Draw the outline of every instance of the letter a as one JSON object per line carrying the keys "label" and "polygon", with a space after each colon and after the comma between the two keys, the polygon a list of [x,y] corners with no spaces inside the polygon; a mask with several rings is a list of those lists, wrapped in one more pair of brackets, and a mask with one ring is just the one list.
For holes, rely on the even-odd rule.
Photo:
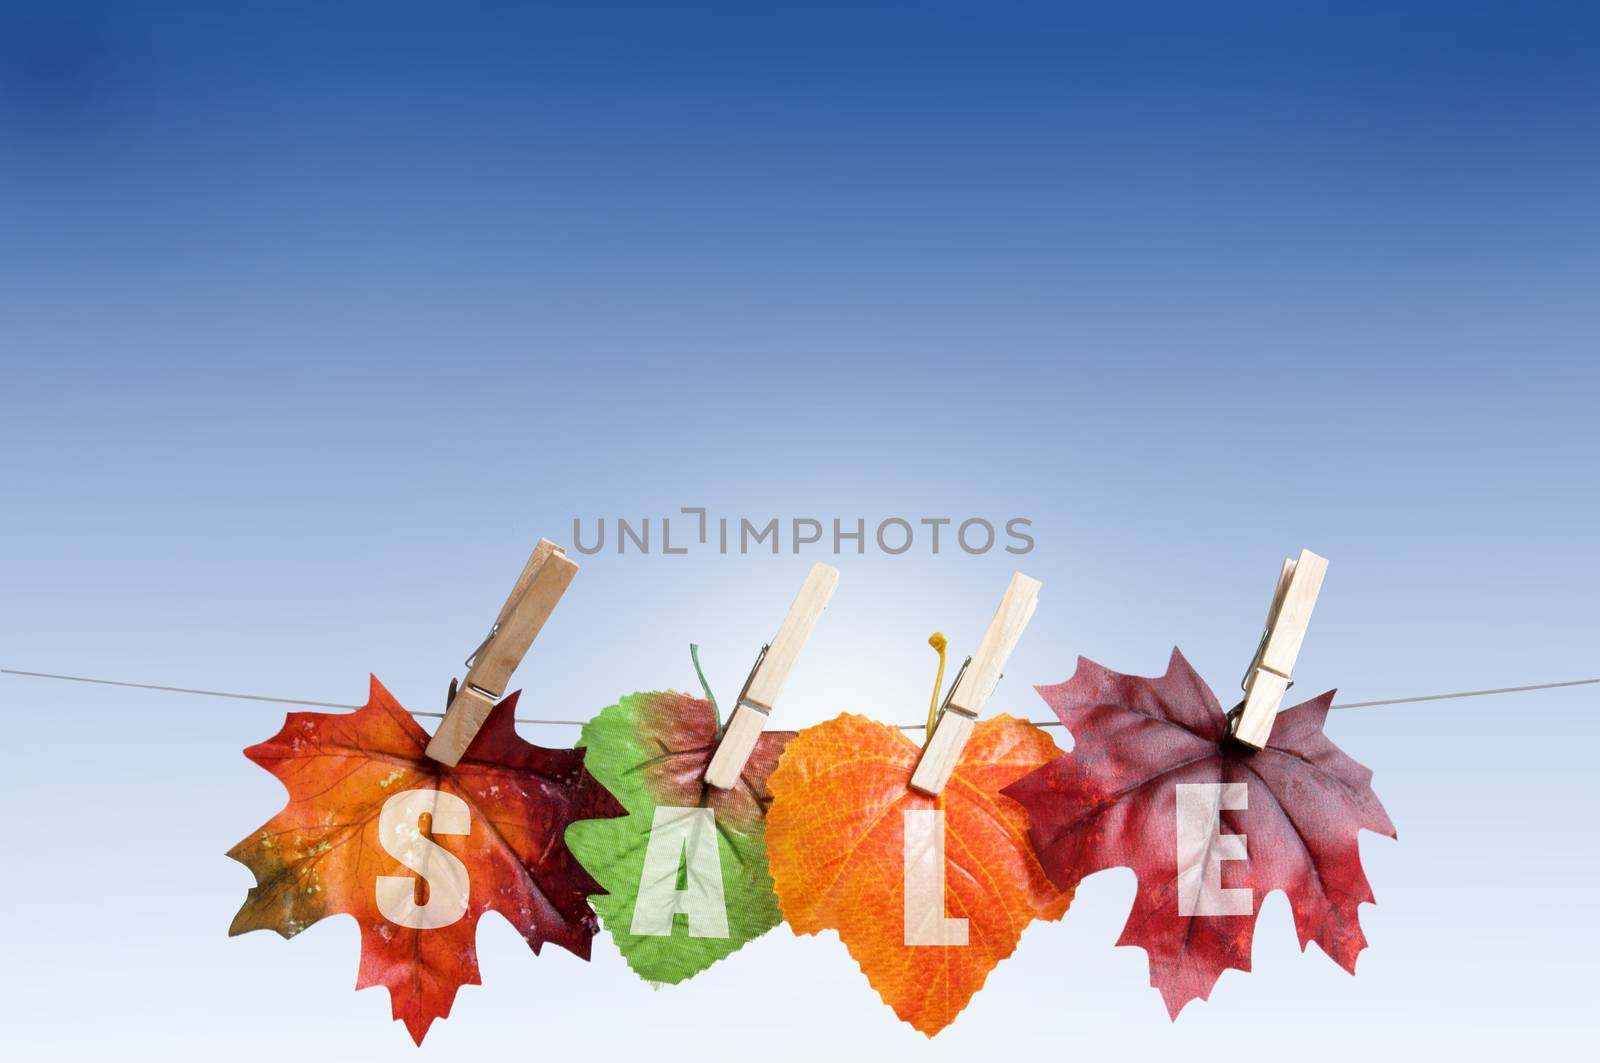
{"label": "letter a", "polygon": [[[646,851],[630,933],[642,936],[671,936],[675,913],[686,913],[689,937],[727,938],[729,934],[714,811],[708,808],[660,806],[656,810]],[[676,883],[687,856],[687,888],[679,890]]]}

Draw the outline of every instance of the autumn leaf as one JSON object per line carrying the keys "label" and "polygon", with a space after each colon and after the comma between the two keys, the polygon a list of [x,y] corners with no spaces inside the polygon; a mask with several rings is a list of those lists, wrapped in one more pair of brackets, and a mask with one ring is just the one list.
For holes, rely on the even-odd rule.
{"label": "autumn leaf", "polygon": [[[930,1037],[951,1023],[981,986],[994,966],[1013,952],[1023,930],[1035,919],[1058,920],[1072,897],[1052,886],[1029,846],[1024,809],[999,793],[1001,788],[1050,760],[1060,751],[1043,731],[1004,714],[978,723],[942,795],[934,799],[907,788],[921,752],[900,730],[855,715],[847,714],[802,732],[788,746],[770,784],[774,800],[767,823],[771,868],[784,914],[798,934],[813,934],[835,928],[873,987],[900,1018]],[[923,944],[944,932],[965,944]],[[915,902],[922,891],[931,891],[931,913]],[[907,881],[913,882],[913,905],[907,905]],[[965,919],[961,928],[939,926]]]}
{"label": "autumn leaf", "polygon": [[[705,785],[704,774],[719,741],[717,713],[712,702],[673,692],[649,692],[624,697],[585,725],[580,743],[587,768],[628,810],[627,818],[579,822],[567,830],[567,845],[607,892],[593,900],[596,909],[631,968],[645,980],[678,984],[773,928],[782,918],[768,870],[766,839],[767,781],[793,732],[764,732],[747,762],[738,786],[727,791]],[[662,817],[678,809],[700,810],[709,817],[706,854],[713,850],[717,881],[699,883],[708,926],[695,925],[701,910],[675,915],[661,903],[674,903],[697,870],[692,842],[696,824]],[[646,875],[647,856],[652,846],[652,828],[659,824],[654,845],[666,847],[667,861]],[[644,898],[640,886],[648,878]]]}
{"label": "autumn leaf", "polygon": [[362,950],[357,989],[380,984],[390,989],[393,1011],[419,1045],[433,1020],[447,1016],[459,985],[479,983],[474,937],[478,920],[487,910],[499,911],[537,952],[550,941],[587,960],[598,925],[586,899],[598,887],[563,844],[562,833],[574,819],[621,815],[622,809],[583,769],[581,752],[534,747],[516,734],[513,717],[517,693],[497,703],[458,766],[450,769],[425,757],[428,735],[374,677],[367,705],[352,714],[291,713],[277,736],[244,752],[285,783],[291,800],[281,812],[227,854],[252,870],[257,882],[230,926],[230,935],[268,928],[288,939],[328,915],[351,914],[360,926]]}
{"label": "autumn leaf", "polygon": [[1206,998],[1226,967],[1248,971],[1256,918],[1266,894],[1281,888],[1289,897],[1302,950],[1310,940],[1351,973],[1365,943],[1357,907],[1374,899],[1360,863],[1357,833],[1362,828],[1394,837],[1394,829],[1370,786],[1371,772],[1346,756],[1322,732],[1333,691],[1279,713],[1267,747],[1257,752],[1233,741],[1217,698],[1175,649],[1166,675],[1155,679],[1122,675],[1080,657],[1076,673],[1064,684],[1037,688],[1075,738],[1075,748],[1004,790],[1028,809],[1032,841],[1053,882],[1067,890],[1090,874],[1110,867],[1130,866],[1138,878],[1135,906],[1117,944],[1143,947],[1149,954],[1152,985],[1159,989],[1174,1020],[1188,1001]]}

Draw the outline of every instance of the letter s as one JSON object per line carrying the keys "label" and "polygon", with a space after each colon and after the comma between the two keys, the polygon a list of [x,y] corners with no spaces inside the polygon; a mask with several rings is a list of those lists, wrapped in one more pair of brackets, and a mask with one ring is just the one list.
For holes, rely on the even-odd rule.
{"label": "letter s", "polygon": [[387,853],[406,867],[422,876],[428,885],[428,903],[419,906],[415,901],[415,879],[408,876],[379,876],[376,880],[376,900],[380,911],[388,920],[409,928],[434,929],[449,926],[463,917],[468,910],[469,876],[465,865],[454,855],[423,835],[418,825],[422,814],[431,813],[433,834],[469,835],[471,820],[469,805],[457,795],[429,789],[418,789],[395,794],[386,801],[380,813],[379,842]]}
{"label": "letter s", "polygon": [[1006,552],[1018,555],[1030,553],[1034,547],[1035,543],[1033,536],[1019,529],[1032,526],[1031,518],[1011,518],[1006,525],[1007,535],[1025,545],[1020,547],[1006,546]]}

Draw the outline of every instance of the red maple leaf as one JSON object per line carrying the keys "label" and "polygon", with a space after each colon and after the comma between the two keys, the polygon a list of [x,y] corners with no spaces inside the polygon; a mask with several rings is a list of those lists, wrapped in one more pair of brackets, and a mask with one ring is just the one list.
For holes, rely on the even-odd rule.
{"label": "red maple leaf", "polygon": [[1056,887],[1071,890],[1087,875],[1113,867],[1130,866],[1139,880],[1134,906],[1117,944],[1143,947],[1150,956],[1151,984],[1160,990],[1173,1019],[1192,998],[1205,999],[1226,967],[1248,971],[1256,918],[1266,894],[1281,888],[1289,897],[1302,950],[1310,940],[1351,973],[1365,944],[1357,907],[1374,899],[1359,860],[1358,831],[1363,828],[1394,837],[1394,828],[1370,786],[1371,772],[1346,756],[1322,732],[1333,691],[1279,713],[1267,747],[1256,752],[1228,738],[1228,721],[1213,693],[1175,648],[1166,675],[1154,679],[1120,674],[1080,657],[1074,677],[1061,685],[1036,687],[1074,737],[1076,747],[1002,791],[1028,809],[1031,842]]}
{"label": "red maple leaf", "polygon": [[519,931],[536,954],[550,941],[587,960],[598,922],[586,898],[603,890],[573,857],[562,838],[572,821],[624,815],[622,807],[583,769],[583,751],[547,749],[526,743],[514,730],[515,692],[495,705],[457,767],[449,768],[426,757],[427,734],[374,677],[367,706],[352,714],[291,712],[277,736],[244,752],[284,782],[290,796],[288,806],[227,854],[252,870],[257,881],[230,927],[230,935],[263,928],[290,938],[324,917],[347,912],[360,924],[362,951],[357,988],[388,986],[394,1011],[419,1045],[433,1020],[447,1016],[459,985],[479,983],[474,934],[485,911],[496,910]]}

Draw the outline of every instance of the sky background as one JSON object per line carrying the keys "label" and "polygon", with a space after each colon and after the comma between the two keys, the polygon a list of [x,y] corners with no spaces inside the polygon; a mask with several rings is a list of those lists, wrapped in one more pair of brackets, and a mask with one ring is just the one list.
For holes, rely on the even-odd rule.
{"label": "sky background", "polygon": [[[1126,673],[1159,674],[1177,644],[1227,701],[1249,659],[1280,560],[1308,546],[1332,562],[1297,672],[1299,690],[1359,700],[1600,675],[1597,294],[1600,286],[1600,10],[1581,4],[659,5],[0,4],[0,666],[345,702],[362,701],[372,671],[410,708],[436,710],[537,537],[569,541],[574,517],[660,518],[692,505],[736,518],[1030,517],[1034,553],[854,555],[774,719],[804,727],[847,709],[908,723],[925,711],[935,628],[969,653],[1015,566],[1044,581],[1041,603],[991,707],[1043,719],[1032,684],[1065,680],[1080,653]],[[355,994],[356,925],[333,918],[294,939],[225,933],[252,878],[221,854],[282,806],[281,784],[239,754],[280,727],[282,707],[0,676],[9,750],[0,1039],[29,1058],[462,1059],[497,1053],[700,1061],[717,1053],[956,1060],[1009,1052],[1132,1058],[1573,1057],[1592,1049],[1600,834],[1600,687],[1334,713],[1328,731],[1375,775],[1401,840],[1362,837],[1378,904],[1361,912],[1371,945],[1353,980],[1315,950],[1301,956],[1281,894],[1264,905],[1254,963],[1170,1024],[1138,950],[1112,947],[1134,895],[1131,871],[1093,876],[1061,923],[1034,925],[957,1022],[931,1043],[893,1018],[834,937],[798,939],[784,926],[684,986],[656,991],[635,979],[603,935],[588,966],[553,946],[536,959],[500,919],[480,926],[482,976],[416,1054],[381,989]],[[690,640],[728,702],[814,559],[792,555],[592,556],[519,673],[526,707],[577,720],[638,689],[694,689]],[[530,740],[567,746],[576,729],[526,727]]]}

